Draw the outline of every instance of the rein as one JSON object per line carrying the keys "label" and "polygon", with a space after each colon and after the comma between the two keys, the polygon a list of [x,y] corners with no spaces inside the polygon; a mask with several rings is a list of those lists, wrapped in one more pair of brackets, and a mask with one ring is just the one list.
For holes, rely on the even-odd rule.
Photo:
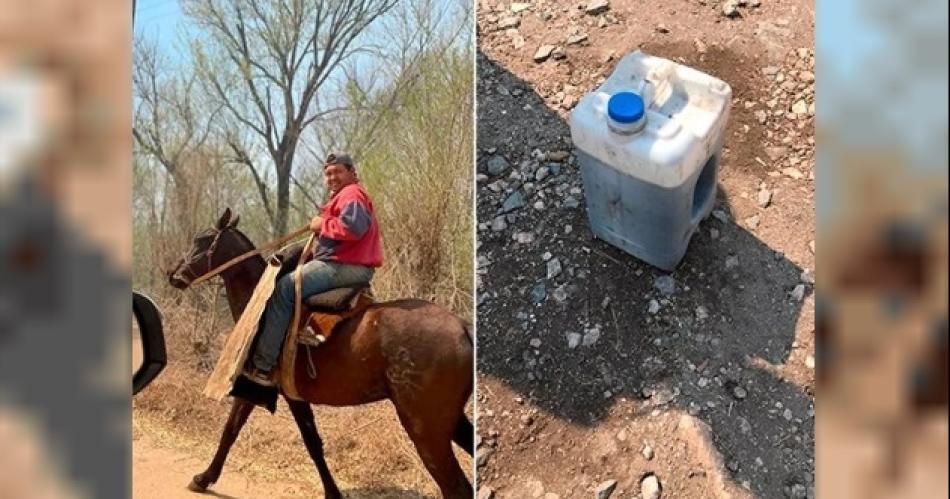
{"label": "rein", "polygon": [[[243,261],[250,257],[258,255],[271,249],[279,247],[311,231],[308,225],[292,233],[270,242],[258,248],[253,249],[231,259],[192,281],[189,286],[200,284],[216,276],[222,272]],[[217,243],[216,238],[208,250],[209,258]]]}

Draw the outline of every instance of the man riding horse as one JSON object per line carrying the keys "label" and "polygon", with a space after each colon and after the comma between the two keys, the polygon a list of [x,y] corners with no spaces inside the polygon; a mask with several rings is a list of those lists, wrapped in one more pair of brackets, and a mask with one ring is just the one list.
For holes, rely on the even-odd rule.
{"label": "man riding horse", "polygon": [[324,165],[324,178],[332,198],[310,222],[310,228],[318,235],[317,244],[311,259],[301,266],[301,297],[295,296],[294,273],[286,273],[279,279],[265,309],[254,351],[244,375],[248,380],[265,387],[275,387],[274,370],[278,363],[282,346],[294,312],[295,301],[333,289],[368,284],[383,260],[379,229],[372,200],[358,180],[353,160],[346,154],[329,154]]}

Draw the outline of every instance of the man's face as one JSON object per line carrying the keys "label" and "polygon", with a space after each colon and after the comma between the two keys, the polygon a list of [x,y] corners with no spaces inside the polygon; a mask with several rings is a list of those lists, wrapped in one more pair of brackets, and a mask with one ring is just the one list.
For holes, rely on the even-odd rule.
{"label": "man's face", "polygon": [[324,171],[325,181],[327,186],[332,193],[336,193],[344,187],[356,181],[355,171],[343,165],[332,164],[325,166]]}

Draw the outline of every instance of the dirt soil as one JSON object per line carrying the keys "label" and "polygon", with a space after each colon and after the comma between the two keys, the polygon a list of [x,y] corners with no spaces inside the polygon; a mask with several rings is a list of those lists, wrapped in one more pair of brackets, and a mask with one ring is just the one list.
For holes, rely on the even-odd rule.
{"label": "dirt soil", "polygon": [[[687,0],[659,2],[608,0],[606,9],[590,15],[586,2],[480,2],[478,16],[478,434],[478,475],[482,497],[591,497],[599,487],[614,488],[612,497],[640,497],[644,477],[655,476],[665,498],[737,497],[814,497],[814,136],[814,9],[810,2],[799,0],[736,1],[736,17],[725,16],[723,2]],[[681,264],[672,274],[660,271],[591,236],[585,210],[583,186],[570,141],[569,112],[578,99],[598,86],[623,54],[638,49],[706,71],[732,85],[733,97],[714,213],[700,225]],[[543,62],[534,59],[542,44],[556,47]],[[664,289],[671,276],[676,290]]]}

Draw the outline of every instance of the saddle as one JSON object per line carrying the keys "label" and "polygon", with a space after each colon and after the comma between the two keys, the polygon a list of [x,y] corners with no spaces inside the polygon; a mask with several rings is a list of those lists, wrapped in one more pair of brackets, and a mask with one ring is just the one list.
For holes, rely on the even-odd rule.
{"label": "saddle", "polygon": [[[338,288],[304,298],[301,304],[301,318],[297,328],[298,332],[296,343],[312,346],[318,346],[328,340],[336,326],[343,321],[357,314],[374,302],[369,284]],[[281,265],[277,275],[278,279],[284,275],[293,272],[304,248],[304,244],[296,244],[288,247],[272,256],[273,262]],[[285,350],[290,342],[285,342]]]}
{"label": "saddle", "polygon": [[337,325],[349,318],[359,313],[374,302],[370,289],[368,285],[339,288],[305,298],[302,303],[302,317],[298,329],[297,343],[316,347],[321,345],[329,339]]}

